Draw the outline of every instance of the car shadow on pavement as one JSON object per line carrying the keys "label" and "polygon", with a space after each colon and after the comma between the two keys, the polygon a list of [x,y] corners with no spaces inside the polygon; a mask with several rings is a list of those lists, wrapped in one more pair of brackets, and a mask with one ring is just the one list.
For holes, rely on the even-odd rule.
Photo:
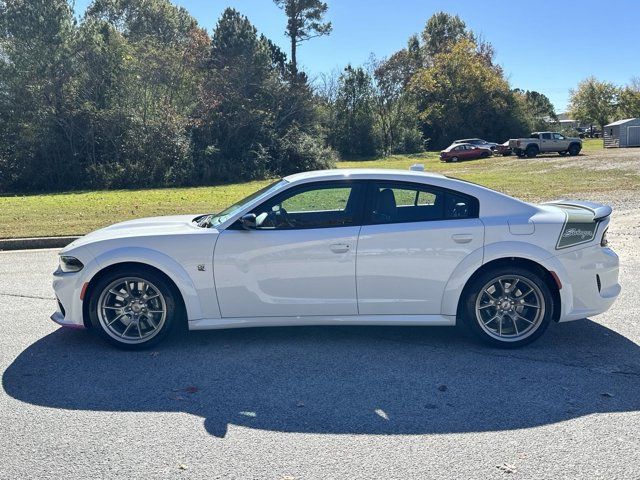
{"label": "car shadow on pavement", "polygon": [[223,438],[230,424],[271,431],[352,434],[409,434],[492,431],[535,427],[600,412],[624,412],[640,410],[640,346],[594,321],[584,320],[552,326],[542,339],[527,348],[508,351],[485,347],[449,328],[349,327],[305,327],[245,329],[182,333],[153,351],[125,352],[108,347],[88,332],[59,329],[26,348],[5,371],[2,381],[5,393],[20,401],[51,408],[94,411],[185,412],[202,417],[208,433]]}

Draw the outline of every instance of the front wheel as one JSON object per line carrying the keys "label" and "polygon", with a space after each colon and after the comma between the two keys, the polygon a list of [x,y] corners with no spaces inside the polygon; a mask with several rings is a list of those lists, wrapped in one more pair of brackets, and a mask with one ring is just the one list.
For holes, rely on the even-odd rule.
{"label": "front wheel", "polygon": [[576,144],[572,144],[569,148],[568,151],[571,156],[577,156],[580,152],[581,148],[580,146]]}
{"label": "front wheel", "polygon": [[131,350],[137,350],[147,348],[157,344],[167,335],[172,328],[177,311],[176,304],[176,296],[172,287],[163,276],[150,269],[122,268],[110,272],[99,279],[93,288],[89,301],[89,315],[93,328],[103,339],[120,348]]}
{"label": "front wheel", "polygon": [[473,333],[483,341],[491,345],[504,348],[515,348],[531,343],[542,335],[550,323],[553,310],[553,299],[549,288],[543,279],[535,273],[523,268],[510,268],[502,267],[483,273],[472,282],[465,291],[464,303],[460,312]]}

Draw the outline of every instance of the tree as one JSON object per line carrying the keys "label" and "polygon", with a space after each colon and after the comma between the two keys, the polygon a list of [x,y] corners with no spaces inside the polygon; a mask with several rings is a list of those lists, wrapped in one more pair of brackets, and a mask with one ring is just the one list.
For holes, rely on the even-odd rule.
{"label": "tree", "polygon": [[0,131],[2,138],[0,149],[0,187],[30,190],[42,188],[48,184],[59,188],[68,183],[74,184],[79,173],[76,164],[74,137],[70,119],[73,108],[72,100],[75,87],[73,57],[73,39],[76,26],[71,9],[65,0],[10,0],[0,3]]}
{"label": "tree", "polygon": [[435,56],[446,51],[461,40],[466,39],[472,40],[472,37],[466,26],[465,22],[457,15],[452,15],[442,11],[431,16],[428,20],[422,33],[423,48],[426,56],[429,62],[433,60]]}
{"label": "tree", "polygon": [[263,178],[270,175],[288,174],[304,168],[327,168],[333,164],[333,154],[319,142],[310,119],[305,117],[307,110],[304,103],[309,96],[304,88],[296,89],[296,95],[291,95],[282,68],[284,55],[274,44],[259,34],[248,18],[228,7],[219,20],[213,35],[207,74],[197,115],[199,126],[193,130],[194,155],[198,176],[206,180],[229,181],[243,179]]}
{"label": "tree", "polygon": [[372,80],[369,74],[362,67],[354,68],[348,65],[340,77],[335,107],[335,123],[330,134],[330,142],[340,153],[344,157],[366,157],[374,155],[377,150],[377,142],[374,131],[375,118],[374,113],[374,96]]}
{"label": "tree", "polygon": [[640,117],[640,77],[635,77],[631,80],[630,84],[622,88],[619,95],[619,113],[622,118],[633,118]]}
{"label": "tree", "polygon": [[525,133],[527,127],[519,110],[518,102],[499,68],[487,66],[473,41],[464,39],[451,46],[447,51],[435,55],[432,67],[420,70],[411,80],[411,88],[418,101],[419,114],[424,136],[429,139],[432,147],[444,147],[456,138],[471,136],[479,136],[491,139],[501,140],[510,136]]}
{"label": "tree", "polygon": [[285,34],[290,38],[291,48],[291,72],[292,84],[296,84],[298,80],[297,47],[303,42],[319,36],[327,35],[331,32],[332,28],[331,22],[323,22],[324,16],[328,9],[327,3],[318,0],[274,0],[275,4],[279,7],[284,10],[288,20]]}
{"label": "tree", "polygon": [[526,91],[516,88],[513,92],[521,106],[522,112],[529,126],[530,131],[546,130],[550,128],[549,125],[558,121],[558,118],[553,105],[547,96],[536,91]]}
{"label": "tree", "polygon": [[593,77],[589,77],[579,83],[576,89],[570,91],[570,105],[569,109],[576,120],[584,122],[595,123],[602,129],[615,116],[618,104],[619,89],[613,83],[599,81]]}
{"label": "tree", "polygon": [[383,154],[400,153],[412,153],[422,150],[422,138],[418,126],[416,100],[407,87],[412,77],[420,68],[419,58],[414,55],[411,49],[413,44],[410,40],[407,48],[393,54],[389,59],[374,63],[375,95],[376,110],[378,118],[377,125],[380,130],[379,136],[381,140]]}

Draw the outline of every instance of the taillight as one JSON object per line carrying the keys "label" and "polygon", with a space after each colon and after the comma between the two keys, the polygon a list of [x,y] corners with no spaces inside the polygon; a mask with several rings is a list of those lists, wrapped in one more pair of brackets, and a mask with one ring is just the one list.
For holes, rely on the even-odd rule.
{"label": "taillight", "polygon": [[608,239],[607,237],[608,227],[603,233],[601,241],[601,246],[604,247],[608,246]]}

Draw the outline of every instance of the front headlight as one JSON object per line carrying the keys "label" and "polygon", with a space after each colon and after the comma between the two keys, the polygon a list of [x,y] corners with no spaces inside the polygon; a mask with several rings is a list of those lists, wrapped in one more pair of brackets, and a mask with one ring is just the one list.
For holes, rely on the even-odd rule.
{"label": "front headlight", "polygon": [[84,266],[82,262],[76,258],[71,256],[59,256],[59,265],[61,270],[66,273],[73,272],[77,272],[81,270]]}

